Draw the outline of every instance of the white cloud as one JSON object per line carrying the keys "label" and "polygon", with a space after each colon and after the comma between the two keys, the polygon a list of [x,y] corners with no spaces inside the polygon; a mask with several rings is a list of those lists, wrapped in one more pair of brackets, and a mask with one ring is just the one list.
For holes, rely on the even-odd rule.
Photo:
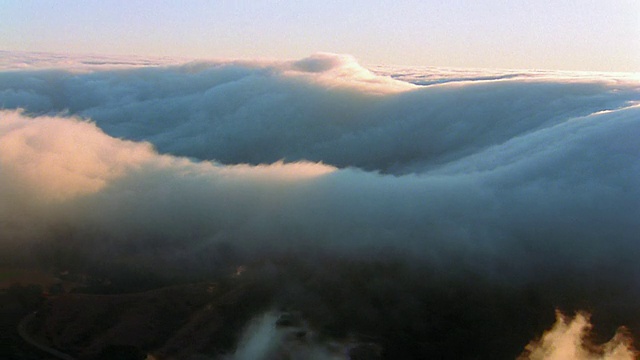
{"label": "white cloud", "polygon": [[550,330],[545,333],[539,341],[533,341],[526,346],[526,351],[517,359],[522,360],[563,360],[567,359],[584,360],[635,360],[638,354],[632,347],[632,341],[622,328],[608,343],[600,345],[591,344],[588,339],[589,333],[592,327],[589,321],[589,315],[584,313],[577,313],[573,319],[569,319],[560,312],[556,312],[556,322]]}
{"label": "white cloud", "polygon": [[[640,166],[640,109],[632,103],[640,100],[637,83],[631,81],[547,79],[530,81],[518,78],[420,87],[373,75],[348,57],[322,54],[294,62],[218,62],[156,68],[78,72],[61,70],[0,72],[0,116],[0,243],[4,249],[26,252],[49,243],[106,262],[132,252],[163,264],[161,271],[207,268],[212,245],[225,243],[255,257],[276,252],[324,251],[339,258],[369,258],[380,252],[411,259],[408,263],[425,265],[447,280],[467,271],[494,285],[516,290],[531,287],[536,295],[551,302],[568,300],[573,307],[581,297],[618,325],[640,326],[640,315],[632,301],[640,295],[635,255],[640,251],[638,213]],[[79,236],[74,240],[56,238],[51,230],[68,227]]]}

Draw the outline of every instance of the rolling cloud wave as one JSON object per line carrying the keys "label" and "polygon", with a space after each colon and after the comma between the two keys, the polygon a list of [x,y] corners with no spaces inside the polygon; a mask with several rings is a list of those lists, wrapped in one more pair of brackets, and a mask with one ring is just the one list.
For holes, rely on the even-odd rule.
{"label": "rolling cloud wave", "polygon": [[219,244],[227,244],[249,254],[318,251],[348,258],[366,259],[386,252],[413,264],[422,264],[444,279],[469,272],[494,285],[531,290],[556,305],[571,297],[570,306],[586,305],[606,315],[605,323],[640,328],[640,310],[631,304],[640,294],[640,271],[635,260],[639,253],[640,145],[636,138],[640,131],[640,86],[633,80],[504,78],[420,86],[373,74],[346,56],[319,54],[303,60],[286,62],[224,62],[109,70],[74,71],[63,69],[0,71],[0,167],[0,244],[6,249],[24,253],[24,248],[61,241],[51,236],[51,228],[69,227],[83,236],[63,246],[88,256],[121,257],[128,252],[198,270],[206,261],[208,251]]}

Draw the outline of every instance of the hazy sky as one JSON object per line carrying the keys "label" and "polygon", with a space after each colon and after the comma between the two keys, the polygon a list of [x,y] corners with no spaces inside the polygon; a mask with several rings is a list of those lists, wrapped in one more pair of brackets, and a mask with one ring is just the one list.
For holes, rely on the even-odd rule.
{"label": "hazy sky", "polygon": [[483,0],[397,0],[393,1],[359,0],[343,1],[275,0],[165,1],[155,0],[127,1],[69,0],[0,0],[0,49],[73,53],[108,54],[162,55],[207,58],[300,58],[319,51],[351,54],[366,64],[427,65],[461,67],[514,68],[620,71],[640,71],[640,0]]}

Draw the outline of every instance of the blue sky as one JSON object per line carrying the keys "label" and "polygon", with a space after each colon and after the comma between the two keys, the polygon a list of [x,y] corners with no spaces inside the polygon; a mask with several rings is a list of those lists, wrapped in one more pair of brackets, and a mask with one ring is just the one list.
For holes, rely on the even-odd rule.
{"label": "blue sky", "polygon": [[621,71],[640,71],[640,0],[605,0],[525,1],[517,0],[455,1],[410,0],[296,1],[255,0],[206,1],[202,0],[176,1],[143,0],[139,1],[0,0],[0,49],[73,53],[104,54],[161,55],[203,58],[299,58],[320,51],[352,54],[364,64],[429,65],[436,66]]}

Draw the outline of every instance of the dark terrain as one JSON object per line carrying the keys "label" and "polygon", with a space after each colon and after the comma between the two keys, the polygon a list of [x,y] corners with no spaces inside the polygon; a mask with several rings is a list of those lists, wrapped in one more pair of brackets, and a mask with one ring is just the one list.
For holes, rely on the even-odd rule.
{"label": "dark terrain", "polygon": [[[364,360],[441,358],[470,359],[512,359],[522,353],[525,345],[551,327],[554,321],[554,308],[569,314],[581,309],[608,309],[608,303],[588,303],[582,299],[594,298],[588,279],[575,280],[570,297],[562,289],[568,285],[551,278],[540,284],[524,284],[518,287],[488,282],[473,274],[463,272],[455,277],[439,278],[437,270],[390,260],[329,258],[309,256],[274,256],[266,259],[254,259],[247,265],[221,273],[194,276],[189,282],[187,278],[156,277],[127,267],[119,268],[112,278],[66,273],[62,279],[83,280],[74,287],[50,287],[43,297],[43,287],[15,285],[0,295],[2,302],[2,359],[40,359],[43,355],[23,342],[17,335],[15,328],[20,319],[34,310],[39,310],[29,329],[36,340],[79,359],[144,359],[148,354],[157,359],[214,359],[233,354],[243,332],[250,320],[269,310],[295,311],[317,335],[318,342],[337,342],[369,345],[357,347],[353,344],[347,358]],[[592,318],[596,331],[592,339],[596,344],[607,341],[621,322],[628,321],[632,335],[637,336],[639,319],[625,319],[624,314],[608,311],[606,321],[596,313]],[[608,288],[612,297],[624,289]],[[305,341],[305,333],[300,333],[300,340]],[[546,293],[541,289],[557,289]]]}

